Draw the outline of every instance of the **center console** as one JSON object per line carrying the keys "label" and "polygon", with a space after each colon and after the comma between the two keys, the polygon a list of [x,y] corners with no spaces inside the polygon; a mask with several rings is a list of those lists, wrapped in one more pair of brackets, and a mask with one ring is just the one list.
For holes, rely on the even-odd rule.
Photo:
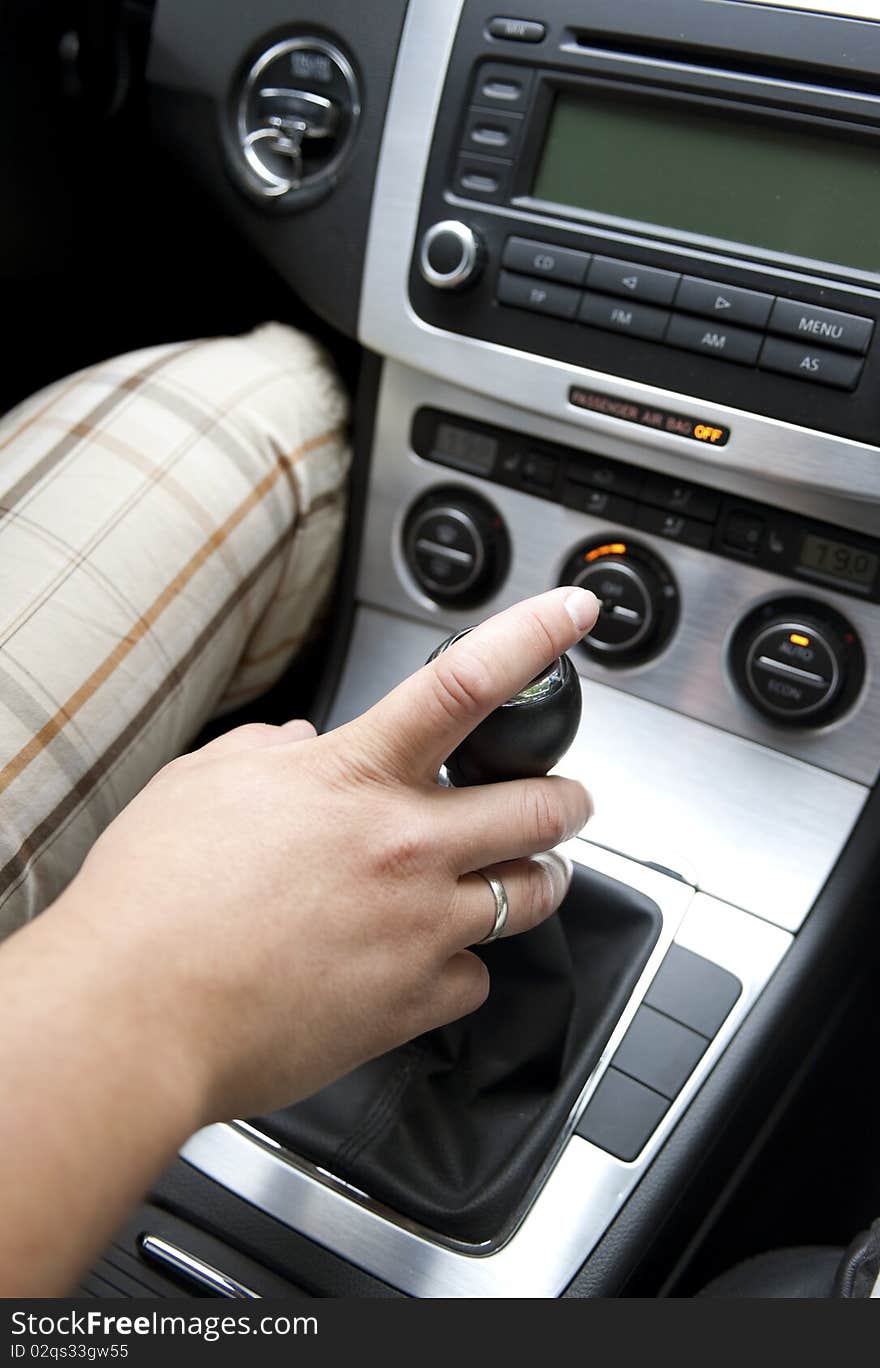
{"label": "center console", "polygon": [[877,25],[758,5],[547,0],[540,10],[497,13],[480,0],[411,0],[403,28],[378,159],[360,301],[359,340],[382,359],[370,431],[352,632],[326,724],[334,727],[362,711],[428,657],[441,638],[521,598],[563,582],[588,585],[604,604],[598,628],[576,653],[584,720],[561,770],[586,782],[597,814],[568,851],[577,864],[648,899],[657,911],[656,940],[509,1219],[475,1237],[440,1226],[352,1180],[265,1122],[211,1128],[190,1140],[183,1158],[251,1204],[398,1289],[416,1296],[558,1296],[569,1286],[669,1143],[777,978],[805,952],[818,904],[867,806],[880,769],[880,262],[877,246],[880,32]]}

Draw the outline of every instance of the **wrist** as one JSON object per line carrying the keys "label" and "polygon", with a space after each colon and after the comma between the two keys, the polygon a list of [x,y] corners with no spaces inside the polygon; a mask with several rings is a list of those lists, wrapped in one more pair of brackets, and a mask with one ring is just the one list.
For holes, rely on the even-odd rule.
{"label": "wrist", "polygon": [[109,889],[84,869],[32,928],[44,934],[43,954],[49,942],[65,966],[64,1005],[83,1041],[91,1039],[99,1054],[102,1071],[111,1074],[135,1114],[143,1113],[158,1144],[174,1150],[211,1118],[209,1072],[195,1032],[187,1029],[186,997],[176,982],[173,947],[164,945],[150,919],[129,906],[123,891]]}

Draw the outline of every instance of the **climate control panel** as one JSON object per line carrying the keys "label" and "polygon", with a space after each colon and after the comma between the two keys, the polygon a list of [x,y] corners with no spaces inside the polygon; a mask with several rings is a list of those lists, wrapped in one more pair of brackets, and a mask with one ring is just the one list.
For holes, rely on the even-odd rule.
{"label": "climate control panel", "polygon": [[[556,583],[576,583],[595,592],[601,604],[600,620],[577,650],[582,663],[629,687],[631,678],[658,679],[663,697],[681,692],[716,714],[726,705],[710,701],[713,675],[716,699],[733,698],[747,734],[814,737],[855,709],[866,678],[866,653],[858,627],[829,598],[880,605],[880,540],[719,491],[430,407],[418,407],[411,421],[410,442],[428,483],[410,503],[403,524],[401,551],[410,579],[431,604],[462,612],[489,605],[501,592],[524,596]],[[719,575],[732,586],[713,622],[706,621],[710,580],[719,585]],[[679,547],[695,559],[682,586],[672,555]],[[548,536],[548,528],[575,528],[583,513],[589,535]],[[460,473],[461,483],[434,483],[431,476],[438,466]],[[512,525],[504,515],[507,494],[526,502]],[[750,583],[779,586],[779,592],[748,593]],[[746,565],[760,573],[746,577]]]}
{"label": "climate control panel", "polygon": [[[590,640],[571,654],[588,696],[627,695],[666,712],[635,711],[652,737],[665,735],[677,715],[860,784],[874,784],[880,771],[880,542],[871,510],[854,507],[851,520],[830,521],[841,511],[840,501],[777,489],[771,481],[712,480],[708,464],[699,457],[661,463],[640,442],[565,426],[390,361],[383,372],[370,471],[371,493],[357,583],[358,599],[372,609],[430,625],[436,639],[564,581],[580,580],[596,591],[604,607]],[[765,635],[773,625],[809,642]]]}

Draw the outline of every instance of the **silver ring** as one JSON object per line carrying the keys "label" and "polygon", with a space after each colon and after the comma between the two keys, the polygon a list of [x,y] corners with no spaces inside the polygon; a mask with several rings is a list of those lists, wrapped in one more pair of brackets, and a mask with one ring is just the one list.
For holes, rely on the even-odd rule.
{"label": "silver ring", "polygon": [[494,876],[482,871],[475,871],[489,884],[495,899],[495,918],[493,926],[489,934],[475,944],[484,945],[495,941],[502,935],[507,922],[509,910],[509,903],[507,893],[502,881]]}

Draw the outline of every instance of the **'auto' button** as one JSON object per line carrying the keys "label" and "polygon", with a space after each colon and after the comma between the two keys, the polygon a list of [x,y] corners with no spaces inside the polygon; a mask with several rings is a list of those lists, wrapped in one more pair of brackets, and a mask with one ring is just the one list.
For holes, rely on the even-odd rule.
{"label": "'auto' button", "polygon": [[833,700],[840,686],[840,672],[835,653],[829,641],[814,627],[795,622],[786,621],[773,624],[757,635],[750,647],[746,662],[746,672],[749,688],[755,700],[767,710],[777,714],[792,717],[805,717],[825,707]]}

